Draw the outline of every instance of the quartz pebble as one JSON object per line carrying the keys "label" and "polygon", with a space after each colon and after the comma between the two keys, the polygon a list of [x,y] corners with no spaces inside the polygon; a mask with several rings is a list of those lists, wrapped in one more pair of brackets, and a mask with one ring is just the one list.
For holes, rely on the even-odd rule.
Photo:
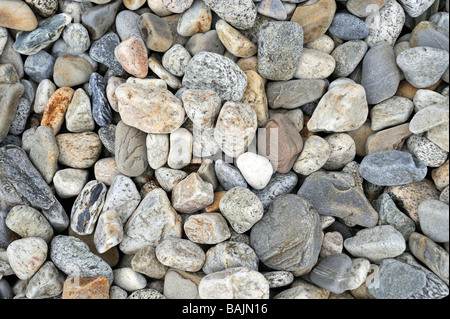
{"label": "quartz pebble", "polygon": [[170,238],[163,241],[157,246],[155,251],[157,259],[164,265],[186,271],[195,272],[201,269],[205,260],[205,254],[200,246],[189,240],[177,238]]}
{"label": "quartz pebble", "polygon": [[48,245],[41,237],[28,237],[26,238],[18,239],[10,244],[7,249],[7,253],[8,261],[15,274],[19,279],[26,280],[32,277],[44,263],[47,257]]}

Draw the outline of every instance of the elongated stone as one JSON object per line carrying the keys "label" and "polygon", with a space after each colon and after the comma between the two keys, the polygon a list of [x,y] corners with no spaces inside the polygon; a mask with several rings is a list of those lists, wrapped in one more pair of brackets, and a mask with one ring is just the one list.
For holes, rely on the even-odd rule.
{"label": "elongated stone", "polygon": [[292,171],[285,174],[276,172],[274,173],[266,186],[262,189],[254,192],[255,194],[260,200],[263,205],[264,209],[267,210],[272,202],[279,196],[285,194],[290,193],[298,183],[298,178],[296,174]]}
{"label": "elongated stone", "polygon": [[113,210],[109,210],[101,213],[98,219],[97,225],[95,229],[94,238],[94,243],[97,251],[101,254],[107,251],[113,247],[119,245],[123,238],[123,228],[121,220],[119,215]]}
{"label": "elongated stone", "polygon": [[72,100],[75,91],[69,87],[63,87],[58,89],[52,94],[45,107],[44,113],[41,121],[41,125],[45,125],[51,127],[55,135],[59,132],[61,128],[64,121],[66,112],[69,105]]}
{"label": "elongated stone", "polygon": [[71,22],[71,15],[64,13],[60,13],[41,21],[38,27],[32,31],[22,31],[18,33],[13,47],[16,52],[25,55],[30,55],[35,54],[50,44],[56,41],[60,36],[65,26]]}
{"label": "elongated stone", "polygon": [[30,151],[30,159],[36,168],[41,174],[45,181],[50,184],[55,174],[58,169],[58,163],[59,151],[56,139],[53,132],[51,128],[47,126],[39,126],[36,130],[33,136],[35,143],[32,144]]}
{"label": "elongated stone", "polygon": [[191,161],[192,155],[193,137],[191,133],[185,128],[181,127],[176,130],[170,134],[170,148],[167,160],[167,163],[170,168],[176,169],[180,169],[187,166]]}
{"label": "elongated stone", "polygon": [[12,0],[5,0],[0,5],[1,12],[0,19],[0,26],[8,28],[15,30],[27,31],[31,31],[37,28],[38,24],[38,20],[31,9],[26,3]]}
{"label": "elongated stone", "polygon": [[122,3],[122,0],[114,0],[110,2],[90,7],[81,14],[81,20],[83,24],[89,32],[90,36],[93,41],[100,39],[114,23],[115,18]]}
{"label": "elongated stone", "polygon": [[109,32],[100,38],[92,43],[89,51],[89,55],[95,62],[101,63],[105,65],[110,69],[117,75],[123,75],[125,71],[121,65],[117,60],[114,54],[114,50],[120,43],[120,38],[115,32]]}
{"label": "elongated stone", "polygon": [[95,72],[90,75],[89,83],[88,92],[91,97],[92,103],[92,113],[94,121],[100,126],[106,126],[112,123],[112,112],[110,107],[108,101],[106,94],[106,90],[107,82],[104,77],[99,74]]}
{"label": "elongated stone", "polygon": [[89,181],[84,187],[81,193],[78,195],[72,208],[71,217],[71,229],[80,235],[89,235],[94,231],[95,225],[102,209],[107,191],[106,185],[97,181]]}
{"label": "elongated stone", "polygon": [[350,174],[338,172],[333,172],[317,171],[308,176],[298,191],[298,195],[310,201],[321,215],[331,216],[343,218],[352,223],[367,227],[372,227],[376,225],[378,221],[378,214],[372,207],[361,189]]}
{"label": "elongated stone", "polygon": [[44,181],[39,173],[34,167],[25,152],[20,147],[10,145],[0,148],[0,183],[2,191],[0,191],[0,199],[17,204],[28,204],[36,209],[40,209],[43,215],[45,216],[56,232],[66,229],[69,224],[69,219],[62,205],[53,194],[48,184]]}
{"label": "elongated stone", "polygon": [[319,79],[297,79],[299,80],[279,81],[275,81],[267,83],[267,95],[269,106],[273,109],[283,108],[286,109],[293,109],[315,101],[321,98],[326,91],[326,81]]}
{"label": "elongated stone", "polygon": [[151,168],[156,170],[161,167],[165,165],[167,161],[170,148],[169,134],[147,134],[146,140],[147,154],[148,163]]}
{"label": "elongated stone", "polygon": [[426,107],[422,109],[415,113],[410,122],[409,130],[414,134],[419,134],[431,130],[431,129],[449,122],[449,101],[446,99],[444,103],[440,103]]}
{"label": "elongated stone", "polygon": [[0,101],[1,105],[0,110],[0,141],[4,140],[9,131],[16,112],[19,104],[20,98],[24,91],[24,86],[20,83],[9,84],[1,83],[0,86]]}
{"label": "elongated stone", "polygon": [[70,277],[87,278],[95,277],[100,275],[106,277],[110,285],[113,283],[113,272],[111,267],[100,257],[91,252],[88,245],[76,237],[70,236],[58,235],[52,239],[50,247],[50,258],[57,268]]}
{"label": "elongated stone", "polygon": [[243,35],[239,31],[235,29],[223,20],[219,20],[215,27],[220,40],[224,45],[227,50],[235,56],[239,57],[246,58],[250,57],[256,54],[258,49],[256,45]]}

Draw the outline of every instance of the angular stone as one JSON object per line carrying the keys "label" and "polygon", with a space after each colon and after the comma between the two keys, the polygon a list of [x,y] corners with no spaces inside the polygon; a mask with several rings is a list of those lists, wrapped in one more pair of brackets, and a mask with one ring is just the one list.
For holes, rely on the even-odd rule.
{"label": "angular stone", "polygon": [[[269,283],[262,274],[254,270],[244,267],[237,267],[213,273],[203,277],[199,285],[199,295],[201,299],[269,299]],[[243,289],[240,287],[247,287],[247,289]]]}
{"label": "angular stone", "polygon": [[211,184],[203,181],[197,173],[192,173],[186,178],[177,184],[172,190],[172,204],[175,209],[179,212],[184,213],[192,213],[200,210],[204,208],[213,203],[214,195],[213,188]]}
{"label": "angular stone", "polygon": [[309,131],[314,132],[324,131],[327,132],[346,132],[354,130],[358,128],[364,124],[368,116],[369,112],[364,87],[358,84],[345,84],[333,88],[326,93],[321,99],[307,125]]}
{"label": "angular stone", "polygon": [[102,144],[97,134],[93,132],[85,132],[83,133],[71,133],[57,134],[56,139],[59,150],[59,155],[58,159],[59,163],[74,168],[79,168],[83,169],[92,167],[100,157],[102,148]]}
{"label": "angular stone", "polygon": [[227,58],[211,52],[200,52],[191,59],[186,69],[183,79],[183,86],[192,89],[206,89],[214,91],[223,99],[229,101],[240,101],[242,98],[247,86],[247,79],[244,72],[231,60]]}
{"label": "angular stone", "polygon": [[61,231],[67,228],[69,224],[69,220],[65,211],[61,204],[53,194],[50,188],[33,165],[24,151],[16,146],[11,145],[0,148],[0,183],[2,191],[0,193],[0,199],[4,200],[8,203],[14,203],[14,206],[18,204],[25,204],[41,210],[41,212],[51,224],[55,231]]}
{"label": "angular stone", "polygon": [[204,263],[205,259],[205,254],[200,246],[188,240],[179,238],[169,238],[162,241],[156,248],[155,252],[157,258],[163,265],[186,271],[193,272],[200,270]]}
{"label": "angular stone", "polygon": [[12,208],[9,212],[6,218],[5,222],[7,227],[19,235],[23,238],[32,237],[38,237],[43,239],[48,244],[52,238],[54,233],[53,229],[50,224],[44,216],[37,210],[29,206],[21,205],[17,205]]}
{"label": "angular stone", "polygon": [[100,254],[104,253],[113,247],[119,245],[123,238],[123,228],[121,220],[119,215],[113,210],[108,210],[103,212],[102,212],[98,219],[98,220],[94,235],[94,243],[97,250]]}
{"label": "angular stone", "polygon": [[100,39],[107,31],[113,24],[116,16],[122,3],[122,0],[114,0],[110,2],[90,7],[81,14],[81,20],[83,24],[89,32],[92,41]]}
{"label": "angular stone", "polygon": [[360,287],[364,284],[365,284],[370,268],[370,261],[364,258],[356,258],[352,260],[352,266],[350,270],[350,279],[348,283],[347,288],[349,290],[354,290]]}
{"label": "angular stone", "polygon": [[116,131],[115,150],[115,159],[120,172],[125,175],[131,177],[135,177],[140,175],[144,172],[148,165],[147,159],[146,138],[146,134],[143,132],[133,127],[127,125],[121,120],[117,125]]}
{"label": "angular stone", "polygon": [[203,244],[216,244],[224,241],[228,239],[231,235],[228,225],[225,218],[219,213],[203,213],[201,214],[191,215],[185,222],[183,227],[187,237],[192,241],[196,243]]}
{"label": "angular stone", "polygon": [[401,150],[404,143],[412,134],[409,128],[409,123],[399,125],[383,130],[377,132],[368,136],[364,147],[365,151],[364,153],[367,155],[378,152],[383,152],[393,150]]}
{"label": "angular stone", "polygon": [[100,275],[89,278],[69,277],[65,280],[63,288],[62,299],[110,299],[110,295],[109,288],[110,284],[105,276]]}
{"label": "angular stone", "polygon": [[267,94],[269,106],[273,109],[281,108],[292,109],[302,106],[319,99],[322,97],[326,90],[326,83],[322,80],[310,80],[298,79],[300,80],[280,81],[269,82],[267,85]]}
{"label": "angular stone", "polygon": [[344,240],[344,247],[352,256],[365,258],[375,263],[379,263],[386,258],[392,258],[397,256],[404,252],[406,248],[405,240],[400,232],[398,232],[392,225],[382,225],[364,229],[359,231],[355,236]]}
{"label": "angular stone", "polygon": [[372,227],[376,225],[378,221],[378,215],[370,204],[362,190],[357,184],[352,176],[346,173],[336,172],[317,171],[308,176],[298,191],[298,195],[311,202],[321,215],[338,217],[344,219],[349,222],[366,227]]}
{"label": "angular stone", "polygon": [[134,127],[146,133],[154,133],[158,134],[165,133],[171,133],[180,127],[184,121],[185,112],[180,101],[167,89],[125,83],[119,86],[116,90],[116,94],[119,104],[119,111],[122,117],[122,121],[126,124]]}
{"label": "angular stone", "polygon": [[97,40],[92,43],[89,52],[89,56],[95,61],[102,64],[106,65],[115,74],[121,76],[124,72],[124,70],[120,63],[117,60],[114,54],[114,50],[120,43],[120,38],[115,32],[109,32],[102,36]]}
{"label": "angular stone", "polygon": [[256,6],[253,1],[249,0],[233,0],[225,2],[218,0],[204,0],[205,4],[211,8],[218,16],[235,27],[239,29],[245,30],[250,28],[254,25],[257,14]]}
{"label": "angular stone", "polygon": [[40,124],[48,126],[52,128],[54,134],[56,135],[60,130],[64,121],[65,115],[68,107],[73,97],[75,91],[69,87],[63,87],[56,90],[51,96],[45,108],[43,116]]}
{"label": "angular stone", "polygon": [[317,261],[322,243],[322,233],[319,215],[315,208],[306,200],[294,194],[279,195],[270,206],[268,212],[263,216],[261,220],[252,227],[250,235],[250,241],[251,245],[260,259],[264,264],[272,269],[277,270],[292,271],[296,277],[309,272]]}
{"label": "angular stone", "polygon": [[71,22],[71,16],[65,13],[60,13],[39,22],[39,26],[32,31],[21,31],[17,34],[15,42],[13,46],[14,50],[19,53],[25,55],[31,55],[35,54],[57,40],[60,36],[65,26]]}
{"label": "angular stone", "polygon": [[302,27],[294,22],[281,21],[277,22],[269,22],[265,24],[260,28],[258,42],[258,73],[264,78],[271,80],[291,80],[294,76],[302,53],[303,45],[303,39],[304,33]]}
{"label": "angular stone", "polygon": [[32,277],[44,263],[47,257],[48,245],[42,238],[36,237],[29,237],[16,240],[10,243],[6,251],[9,264],[17,277],[22,280],[26,280]]}
{"label": "angular stone", "polygon": [[368,104],[377,104],[393,96],[397,91],[401,79],[400,76],[400,71],[397,65],[393,48],[387,41],[380,41],[369,49],[363,59],[362,66],[362,75],[361,84],[366,91],[367,100]]}
{"label": "angular stone", "polygon": [[46,299],[50,298],[55,297],[61,294],[63,290],[64,277],[51,261],[46,261],[35,274],[28,282],[26,288],[26,292],[25,294],[28,299]]}
{"label": "angular stone", "polygon": [[120,244],[120,248],[124,253],[129,254],[135,253],[144,246],[151,246],[155,247],[163,240],[170,237],[181,238],[182,230],[181,218],[173,208],[164,190],[157,188],[152,191],[143,199],[124,227],[124,238]]}

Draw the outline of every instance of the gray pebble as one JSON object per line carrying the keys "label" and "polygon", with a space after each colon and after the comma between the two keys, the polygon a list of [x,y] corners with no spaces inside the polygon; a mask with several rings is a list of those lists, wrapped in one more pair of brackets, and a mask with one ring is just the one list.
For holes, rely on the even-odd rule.
{"label": "gray pebble", "polygon": [[255,191],[255,195],[259,198],[265,210],[267,210],[272,202],[279,196],[285,194],[290,193],[294,189],[298,182],[298,176],[293,172],[283,173],[275,172],[266,186],[266,187],[261,190]]}
{"label": "gray pebble", "polygon": [[140,175],[144,172],[148,165],[147,159],[146,138],[146,134],[143,132],[120,121],[117,125],[115,139],[115,158],[119,171],[123,174],[130,177],[135,177]]}
{"label": "gray pebble", "polygon": [[410,153],[414,156],[419,160],[423,162],[423,164],[429,167],[438,167],[445,163],[449,153],[434,143],[426,137],[418,134],[414,134],[407,139],[406,144]]}
{"label": "gray pebble", "polygon": [[55,297],[61,294],[63,290],[64,280],[64,276],[56,267],[51,261],[46,261],[40,268],[36,273],[28,282],[26,288],[26,297],[29,299],[46,299],[50,298]]}
{"label": "gray pebble", "polygon": [[109,32],[97,40],[93,42],[89,50],[89,55],[93,60],[97,62],[105,65],[110,68],[113,73],[117,75],[123,75],[125,72],[123,68],[120,64],[115,57],[114,52],[115,47],[120,44],[120,39],[118,35],[113,32]]}
{"label": "gray pebble", "polygon": [[136,35],[141,37],[141,33],[138,26],[138,22],[139,14],[133,11],[129,10],[123,10],[118,13],[115,20],[115,24],[117,32],[122,42],[123,41],[132,35]]}
{"label": "gray pebble", "polygon": [[215,170],[216,176],[220,184],[225,190],[229,190],[236,186],[247,187],[247,183],[245,179],[237,168],[232,165],[221,160],[217,160],[215,163]]}
{"label": "gray pebble", "polygon": [[294,280],[294,276],[291,272],[285,271],[273,271],[269,272],[263,272],[264,277],[268,280],[270,288],[278,288],[287,286],[291,284]]}
{"label": "gray pebble", "polygon": [[365,39],[369,34],[369,29],[364,21],[353,15],[349,13],[343,12],[336,13],[330,26],[328,30],[331,34],[345,41]]}
{"label": "gray pebble", "polygon": [[323,259],[314,267],[309,275],[309,279],[318,286],[326,289],[336,294],[340,294],[347,290],[350,278],[350,271],[352,267],[352,260],[345,254],[337,253],[328,256]]}
{"label": "gray pebble", "polygon": [[37,53],[33,55],[29,55],[25,60],[24,65],[24,72],[34,81],[38,83],[45,79],[52,79],[54,65],[56,59],[52,55],[45,51],[42,50]]}
{"label": "gray pebble", "polygon": [[19,235],[23,238],[30,237],[37,237],[42,238],[45,242],[49,243],[52,238],[54,234],[53,229],[49,223],[41,213],[37,210],[31,207],[23,205],[17,205],[12,208],[9,212],[5,220],[7,227]]}
{"label": "gray pebble", "polygon": [[438,200],[425,200],[419,205],[418,210],[419,219],[420,227],[424,235],[438,243],[443,243],[449,241],[449,206],[446,204]]}

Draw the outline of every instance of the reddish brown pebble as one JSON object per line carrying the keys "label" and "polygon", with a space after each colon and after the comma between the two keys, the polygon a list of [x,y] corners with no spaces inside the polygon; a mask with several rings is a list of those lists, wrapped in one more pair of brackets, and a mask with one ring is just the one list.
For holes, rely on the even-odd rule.
{"label": "reddish brown pebble", "polygon": [[67,109],[71,101],[75,91],[69,87],[61,87],[53,93],[48,102],[45,108],[43,116],[41,121],[41,125],[45,125],[50,127],[55,135],[59,132],[63,123]]}
{"label": "reddish brown pebble", "polygon": [[99,276],[91,278],[77,278],[71,277],[65,280],[63,288],[62,299],[109,299],[109,284],[107,278],[103,276]]}
{"label": "reddish brown pebble", "polygon": [[121,42],[115,49],[114,53],[117,60],[128,73],[138,78],[145,78],[148,73],[148,58],[146,45],[142,39],[135,35],[133,35]]}

